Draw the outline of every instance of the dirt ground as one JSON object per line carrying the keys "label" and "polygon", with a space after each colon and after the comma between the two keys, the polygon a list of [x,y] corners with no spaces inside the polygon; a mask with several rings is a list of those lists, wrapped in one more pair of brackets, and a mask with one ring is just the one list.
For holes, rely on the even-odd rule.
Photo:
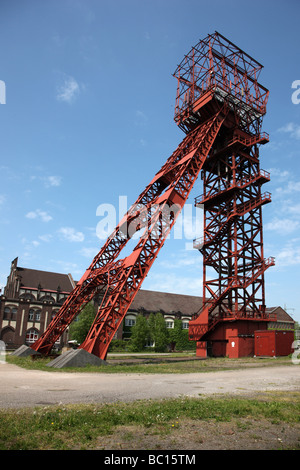
{"label": "dirt ground", "polygon": [[196,450],[277,450],[283,449],[288,450],[300,450],[300,425],[290,425],[285,423],[273,424],[265,419],[257,421],[250,418],[245,419],[239,418],[238,420],[227,422],[184,420],[170,428],[168,433],[158,427],[150,430],[139,426],[119,426],[111,436],[100,437],[95,449],[100,450]]}

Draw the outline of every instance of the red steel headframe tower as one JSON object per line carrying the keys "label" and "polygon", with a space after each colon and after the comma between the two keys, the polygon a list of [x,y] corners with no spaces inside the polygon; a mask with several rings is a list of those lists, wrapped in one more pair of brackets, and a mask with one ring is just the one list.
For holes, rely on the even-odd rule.
{"label": "red steel headframe tower", "polygon": [[[264,270],[273,263],[273,259],[264,260],[263,252],[261,206],[270,201],[269,193],[261,194],[261,185],[269,179],[269,174],[259,169],[258,145],[268,141],[267,134],[261,134],[261,122],[266,110],[268,91],[258,83],[257,79],[262,66],[216,31],[199,42],[185,57],[174,74],[178,81],[175,115],[175,121],[187,135],[124,216],[82,277],[44,333],[31,348],[43,354],[49,354],[55,342],[84,306],[98,293],[102,293],[102,300],[93,324],[81,348],[105,360],[109,345],[164,243],[201,171],[204,185],[204,193],[195,203],[204,205],[204,240],[194,242],[204,256],[204,305],[199,317],[190,322],[190,339],[200,341],[219,322],[226,319],[266,319],[264,295]],[[131,254],[121,259],[121,252],[129,240],[136,238],[137,242]],[[212,278],[207,272],[211,268],[216,274]]]}
{"label": "red steel headframe tower", "polygon": [[[190,340],[206,341],[214,337],[211,333],[225,321],[231,328],[233,321],[247,320],[246,334],[238,336],[253,336],[253,331],[257,326],[266,327],[266,321],[270,320],[266,313],[265,303],[264,272],[269,266],[274,265],[274,258],[264,259],[263,246],[262,206],[272,200],[269,192],[261,192],[262,185],[270,180],[269,173],[260,169],[259,154],[259,145],[267,143],[269,139],[267,134],[261,132],[262,119],[265,114],[269,91],[257,82],[262,67],[259,63],[220,34],[216,32],[198,43],[184,58],[175,73],[178,83],[175,119],[180,127],[187,132],[200,120],[204,119],[213,112],[217,103],[226,103],[229,112],[202,168],[203,194],[195,199],[195,205],[204,208],[204,232],[203,237],[194,241],[194,248],[199,249],[203,256],[203,306],[201,314],[190,322],[189,331]],[[219,341],[226,338],[223,330],[223,336],[217,336]],[[239,332],[245,332],[245,323]]]}

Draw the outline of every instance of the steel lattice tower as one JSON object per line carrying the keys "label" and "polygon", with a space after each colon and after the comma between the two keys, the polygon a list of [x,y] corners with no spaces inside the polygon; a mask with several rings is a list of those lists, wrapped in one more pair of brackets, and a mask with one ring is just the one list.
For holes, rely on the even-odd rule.
{"label": "steel lattice tower", "polygon": [[[204,238],[194,241],[194,246],[203,254],[203,310],[189,323],[190,340],[205,341],[220,322],[243,320],[267,322],[264,288],[264,271],[275,262],[273,258],[263,259],[262,205],[271,201],[270,194],[261,192],[262,184],[270,180],[270,175],[259,167],[259,145],[268,142],[268,135],[261,132],[262,118],[266,111],[268,90],[257,82],[262,65],[217,32],[199,42],[184,58],[174,73],[178,82],[175,112],[175,123],[187,134],[183,140],[128,211],[95,258],[44,333],[31,348],[45,355],[49,354],[55,342],[80,311],[97,294],[102,294],[102,301],[93,324],[81,348],[105,360],[109,345],[142,283],[156,258],[188,197],[192,188],[200,173],[203,181],[203,194],[196,199],[196,204],[204,207]],[[120,258],[121,252],[132,236],[141,230],[142,234],[131,254],[124,258]]]}
{"label": "steel lattice tower", "polygon": [[190,339],[199,340],[209,340],[210,332],[222,321],[245,320],[266,321],[270,319],[266,314],[264,280],[264,272],[269,266],[274,265],[274,258],[264,259],[263,246],[262,206],[272,200],[269,192],[262,192],[262,185],[270,180],[269,173],[260,169],[259,154],[259,145],[267,143],[269,139],[267,134],[261,132],[262,120],[265,113],[269,92],[257,80],[263,66],[217,32],[198,43],[185,57],[175,72],[178,82],[175,120],[182,129],[189,132],[198,121],[206,118],[221,103],[227,103],[229,112],[202,168],[203,194],[195,199],[195,204],[204,208],[204,233],[202,238],[194,241],[194,246],[203,254],[203,307],[201,315],[191,321],[189,329]]}

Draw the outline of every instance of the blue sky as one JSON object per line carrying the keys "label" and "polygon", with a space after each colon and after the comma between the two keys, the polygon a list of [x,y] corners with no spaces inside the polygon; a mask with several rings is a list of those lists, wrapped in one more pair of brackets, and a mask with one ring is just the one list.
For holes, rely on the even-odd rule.
{"label": "blue sky", "polygon": [[[176,87],[176,82],[172,75],[185,53],[204,36],[217,30],[264,65],[259,81],[271,91],[263,129],[270,134],[270,143],[261,148],[261,168],[271,172],[271,182],[265,185],[265,190],[272,193],[272,203],[263,207],[265,257],[276,256],[276,266],[265,272],[267,306],[284,306],[296,320],[300,322],[299,272],[300,264],[300,104],[292,103],[292,82],[300,80],[299,55],[299,24],[300,4],[298,0],[252,1],[148,0],[0,0],[0,33],[1,55],[0,78],[6,85],[6,103],[0,105],[0,167],[1,171],[0,200],[0,285],[5,285],[11,262],[18,255],[20,266],[58,272],[70,272],[75,279],[79,279],[105,241],[97,238],[96,227],[101,219],[96,209],[104,204],[114,205],[118,218],[119,196],[126,196],[129,207],[182,140],[183,134],[173,121]],[[197,251],[189,249],[191,240],[202,233],[186,233],[180,240],[171,235],[164,246],[142,287],[202,296],[202,257]],[[194,217],[193,198],[203,191],[199,180],[193,190],[184,217]]]}

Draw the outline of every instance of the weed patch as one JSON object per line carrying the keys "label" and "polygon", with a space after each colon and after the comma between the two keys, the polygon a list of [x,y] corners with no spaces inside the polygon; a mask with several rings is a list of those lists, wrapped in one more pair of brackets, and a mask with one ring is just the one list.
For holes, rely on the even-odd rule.
{"label": "weed patch", "polygon": [[[97,405],[72,405],[39,407],[33,409],[7,410],[0,410],[0,449],[18,450],[23,449],[86,449],[95,448],[101,439],[110,436],[120,428],[127,429],[124,439],[128,442],[135,441],[138,436],[134,434],[134,429],[138,429],[149,435],[165,436],[175,432],[179,432],[182,425],[187,419],[190,423],[212,422],[219,423],[240,422],[247,423],[240,426],[241,432],[250,426],[250,421],[263,419],[270,423],[287,423],[291,426],[300,424],[300,397],[294,395],[293,401],[267,399],[255,400],[240,398],[190,398],[158,400],[143,400],[132,403],[121,403]],[[204,439],[198,436],[199,442]]]}

